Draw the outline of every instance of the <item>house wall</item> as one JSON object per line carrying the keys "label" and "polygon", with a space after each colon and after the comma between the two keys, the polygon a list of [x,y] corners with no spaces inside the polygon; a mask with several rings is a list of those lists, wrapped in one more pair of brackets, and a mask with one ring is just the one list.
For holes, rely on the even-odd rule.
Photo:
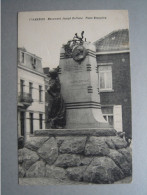
{"label": "house wall", "polygon": [[[33,54],[27,52],[20,49],[18,49],[18,64],[22,64],[21,65],[26,67],[30,69],[31,70],[35,70],[37,72],[43,73],[42,65],[41,62],[41,58],[40,58]],[[35,58],[36,60],[35,69],[32,65],[32,59]],[[22,53],[24,53],[24,62],[22,62]]]}
{"label": "house wall", "polygon": [[115,91],[107,92],[100,92],[100,97],[102,106],[103,105],[122,105],[122,125],[123,131],[125,131],[127,136],[130,137],[131,137],[132,128],[131,109],[131,92],[130,73],[130,57],[129,53],[120,53],[116,54],[109,54],[97,55],[97,60],[98,64],[103,63],[112,63],[112,80],[113,90]]}
{"label": "house wall", "polygon": [[[21,54],[20,56],[21,51],[19,49],[18,54],[18,60],[19,58],[18,67],[18,95],[19,97],[21,87],[20,86],[20,80],[24,80],[24,93],[28,93],[29,95],[29,82],[31,82],[33,84],[32,89],[32,96],[33,102],[26,108],[18,106],[18,136],[21,136],[20,127],[20,112],[23,111],[25,112],[25,139],[28,140],[31,134],[30,133],[30,113],[33,113],[33,130],[40,129],[39,118],[39,114],[42,114],[42,118],[43,120],[42,125],[42,129],[46,128],[45,127],[45,79],[44,81],[45,75],[41,72],[44,72],[42,70],[41,59],[37,58],[39,59],[36,58],[36,65],[35,69],[33,68],[32,63],[32,56],[26,53],[25,54],[24,59],[24,63],[21,63]],[[42,86],[42,97],[41,101],[39,101],[39,85]]]}

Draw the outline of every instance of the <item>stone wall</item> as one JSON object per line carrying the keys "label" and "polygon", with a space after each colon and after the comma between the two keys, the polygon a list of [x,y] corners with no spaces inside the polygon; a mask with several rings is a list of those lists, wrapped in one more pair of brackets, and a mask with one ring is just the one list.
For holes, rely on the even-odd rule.
{"label": "stone wall", "polygon": [[129,148],[126,141],[118,136],[114,130],[94,130],[93,131],[89,130],[82,131],[60,130],[45,130],[35,132],[36,135],[26,142],[23,149],[19,149],[18,153],[19,167],[19,177],[46,177],[61,180],[71,180],[83,182],[104,184],[107,183],[112,183],[115,181],[122,179],[127,176],[130,176],[132,172],[131,148]]}

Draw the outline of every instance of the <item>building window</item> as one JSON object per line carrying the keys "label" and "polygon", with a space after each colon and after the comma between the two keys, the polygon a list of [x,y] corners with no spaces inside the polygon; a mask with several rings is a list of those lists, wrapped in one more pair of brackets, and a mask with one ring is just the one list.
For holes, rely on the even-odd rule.
{"label": "building window", "polygon": [[33,113],[28,114],[30,115],[30,134],[33,134]]}
{"label": "building window", "polygon": [[112,67],[110,66],[99,66],[99,86],[100,90],[112,90]]}
{"label": "building window", "polygon": [[24,63],[24,52],[21,52],[21,63]]}
{"label": "building window", "polygon": [[32,97],[33,84],[32,82],[29,82],[29,94],[32,99]]}
{"label": "building window", "polygon": [[24,92],[24,88],[25,84],[24,86],[24,80],[20,80],[20,92],[23,97]]}
{"label": "building window", "polygon": [[42,87],[43,86],[39,85],[39,102],[42,102]]}
{"label": "building window", "polygon": [[31,59],[32,61],[32,65],[35,70],[36,66],[36,58],[32,57]]}
{"label": "building window", "polygon": [[111,125],[113,126],[114,125],[113,112],[113,106],[109,106],[107,107],[102,107],[102,111],[104,119]]}
{"label": "building window", "polygon": [[122,114],[122,105],[106,106],[103,105],[101,109],[102,111],[103,116],[108,123],[113,126],[116,131],[122,131],[123,129]]}
{"label": "building window", "polygon": [[34,57],[34,65],[36,65],[36,59]]}
{"label": "building window", "polygon": [[39,114],[39,128],[42,129],[43,125],[42,127],[43,119],[43,115],[41,114]]}

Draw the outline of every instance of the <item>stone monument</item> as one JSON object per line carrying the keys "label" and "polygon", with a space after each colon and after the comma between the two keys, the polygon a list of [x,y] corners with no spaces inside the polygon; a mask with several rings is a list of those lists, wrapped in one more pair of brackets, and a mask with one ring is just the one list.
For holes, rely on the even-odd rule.
{"label": "stone monument", "polygon": [[67,42],[67,44],[62,46],[60,53],[59,73],[59,77],[61,85],[61,93],[65,102],[66,106],[66,124],[65,129],[97,128],[105,128],[110,126],[103,117],[101,109],[99,90],[98,77],[98,72],[96,59],[96,55],[95,46],[89,42],[83,41],[83,37],[84,31],[83,31],[80,38],[76,33],[73,40]]}
{"label": "stone monument", "polygon": [[[49,86],[48,92],[55,96],[54,103],[56,109],[53,109],[51,118],[53,123],[52,124],[54,129],[36,130],[30,140],[26,142],[23,148],[18,150],[19,170],[19,177],[39,178],[44,177],[48,178],[57,182],[57,184],[63,183],[69,184],[78,182],[82,182],[86,184],[90,183],[106,184],[113,183],[124,178],[132,175],[132,151],[122,134],[119,135],[113,128],[109,128],[109,124],[104,119],[101,111],[100,98],[98,88],[98,79],[96,58],[94,45],[83,40],[83,31],[80,38],[76,33],[74,38],[61,48],[61,52],[59,68],[59,81],[56,72],[52,72],[52,81]],[[63,101],[57,101],[63,99],[60,95],[60,82],[61,84],[61,93],[66,104],[66,113],[65,111]],[[65,126],[63,129],[58,129],[58,126]],[[65,123],[65,112],[66,114],[66,126]]]}

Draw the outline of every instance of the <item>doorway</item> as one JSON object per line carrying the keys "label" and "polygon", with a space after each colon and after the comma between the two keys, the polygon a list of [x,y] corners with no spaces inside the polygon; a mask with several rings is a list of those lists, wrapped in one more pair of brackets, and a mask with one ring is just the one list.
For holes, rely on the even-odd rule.
{"label": "doorway", "polygon": [[25,113],[26,112],[22,111],[20,113],[20,126],[21,136],[24,136],[25,134]]}
{"label": "doorway", "polygon": [[30,113],[30,134],[33,134],[33,113]]}

